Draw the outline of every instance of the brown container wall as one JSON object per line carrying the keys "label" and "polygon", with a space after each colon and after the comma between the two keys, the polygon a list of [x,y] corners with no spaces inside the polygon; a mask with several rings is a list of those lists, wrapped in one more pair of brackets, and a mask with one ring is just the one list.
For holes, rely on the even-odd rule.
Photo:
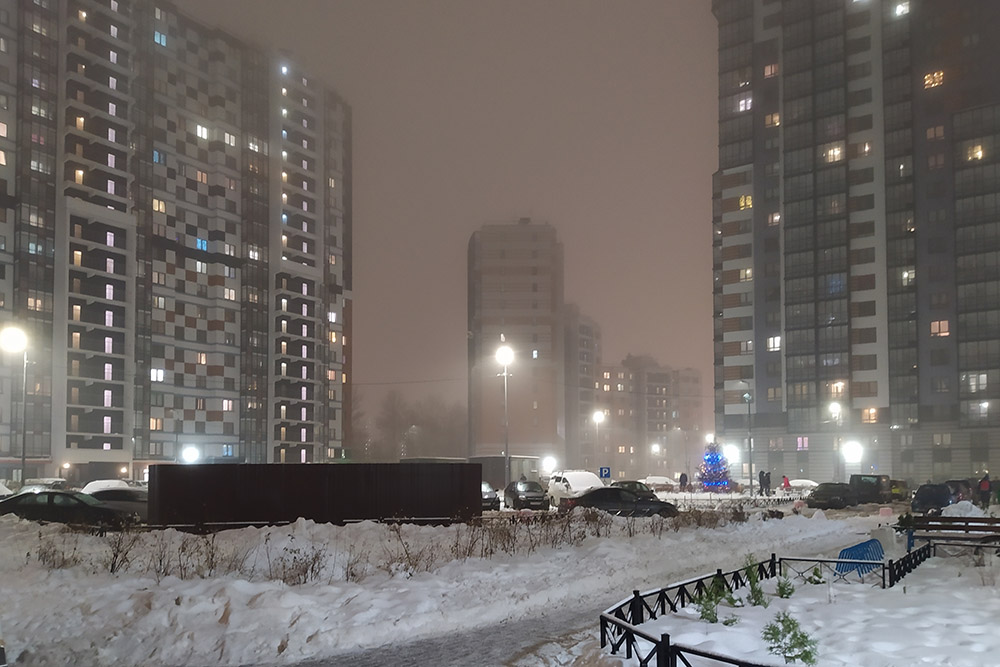
{"label": "brown container wall", "polygon": [[188,525],[226,523],[266,523],[291,522],[301,517],[319,522],[339,522],[370,519],[449,519],[466,520],[481,513],[481,465],[467,463],[408,463],[404,464],[247,464],[155,465],[150,467],[149,488],[149,522],[153,525]]}

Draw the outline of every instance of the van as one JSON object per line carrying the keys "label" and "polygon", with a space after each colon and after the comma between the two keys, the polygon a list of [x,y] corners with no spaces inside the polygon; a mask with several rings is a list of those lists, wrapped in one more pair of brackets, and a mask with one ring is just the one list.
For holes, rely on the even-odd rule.
{"label": "van", "polygon": [[604,487],[602,480],[594,472],[583,470],[568,470],[566,471],[555,471],[551,474],[547,492],[550,504],[558,508],[563,498],[575,498],[592,489]]}
{"label": "van", "polygon": [[887,503],[892,501],[892,490],[891,481],[888,475],[867,475],[855,474],[850,477],[849,485],[858,493],[858,503]]}

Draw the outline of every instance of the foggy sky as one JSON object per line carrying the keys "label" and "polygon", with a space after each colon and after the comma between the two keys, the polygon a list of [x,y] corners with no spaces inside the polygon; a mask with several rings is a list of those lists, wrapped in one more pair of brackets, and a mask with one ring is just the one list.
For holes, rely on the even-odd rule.
{"label": "foggy sky", "polygon": [[510,221],[525,216],[554,224],[565,247],[565,296],[602,325],[605,363],[620,361],[628,353],[649,353],[664,364],[701,369],[707,428],[712,411],[711,234],[711,176],[717,165],[717,32],[708,0],[348,0],[178,0],[178,7],[191,17],[253,41],[291,51],[303,67],[345,96],[353,108],[354,248],[354,383],[370,416],[384,391],[398,387],[409,400],[435,393],[450,401],[466,401],[466,249],[470,234],[484,223]]}

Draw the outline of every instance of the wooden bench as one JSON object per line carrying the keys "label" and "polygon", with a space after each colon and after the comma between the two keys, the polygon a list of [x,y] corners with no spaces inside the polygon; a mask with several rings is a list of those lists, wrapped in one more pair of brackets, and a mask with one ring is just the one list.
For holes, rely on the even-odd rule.
{"label": "wooden bench", "polygon": [[907,526],[907,551],[911,550],[916,540],[923,540],[929,542],[934,550],[939,542],[954,546],[963,546],[980,547],[993,545],[1000,546],[1000,518],[988,517],[963,517],[925,516],[914,516]]}

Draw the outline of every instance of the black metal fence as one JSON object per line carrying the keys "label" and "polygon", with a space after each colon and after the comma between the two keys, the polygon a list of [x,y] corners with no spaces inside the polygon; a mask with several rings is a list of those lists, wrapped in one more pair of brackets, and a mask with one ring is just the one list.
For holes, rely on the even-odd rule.
{"label": "black metal fence", "polygon": [[[669,634],[654,635],[638,627],[643,623],[692,604],[717,580],[721,581],[731,593],[748,585],[746,567],[725,573],[721,570],[663,588],[643,593],[634,589],[632,596],[603,612],[600,617],[601,648],[609,647],[613,655],[624,647],[627,659],[637,658],[641,666],[654,665],[658,667],[694,667],[688,658],[703,657],[722,664],[740,667],[767,667],[761,664],[672,643]],[[808,581],[812,576],[850,583],[852,574],[862,583],[876,582],[883,588],[892,587],[931,555],[929,543],[897,560],[879,561],[827,559],[778,558],[773,553],[769,560],[752,565],[759,580],[782,576]]]}

